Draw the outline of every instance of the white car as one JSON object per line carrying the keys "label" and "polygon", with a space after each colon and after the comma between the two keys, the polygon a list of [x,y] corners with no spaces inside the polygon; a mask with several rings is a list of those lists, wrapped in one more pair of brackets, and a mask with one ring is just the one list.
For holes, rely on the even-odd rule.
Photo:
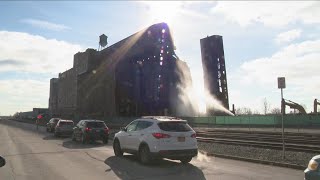
{"label": "white car", "polygon": [[143,117],[133,121],[119,132],[115,134],[113,145],[114,152],[116,156],[123,156],[124,152],[137,155],[142,163],[146,164],[156,158],[166,158],[170,159],[179,160],[183,163],[189,163],[192,159],[192,157],[196,156],[198,152],[198,149],[195,131],[188,125],[186,120],[179,119],[170,117]]}

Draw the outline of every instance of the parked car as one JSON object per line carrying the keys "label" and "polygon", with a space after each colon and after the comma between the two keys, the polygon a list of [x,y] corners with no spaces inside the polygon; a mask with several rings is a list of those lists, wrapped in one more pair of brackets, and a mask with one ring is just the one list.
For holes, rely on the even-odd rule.
{"label": "parked car", "polygon": [[72,120],[64,120],[60,119],[57,124],[54,130],[54,135],[58,137],[58,136],[62,136],[66,135],[68,136],[72,135],[73,131],[74,123]]}
{"label": "parked car", "polygon": [[79,140],[80,141],[84,144],[90,142],[88,141],[101,140],[106,144],[108,143],[109,133],[109,129],[104,122],[105,121],[97,120],[81,120],[73,129],[72,140],[75,141]]}
{"label": "parked car", "polygon": [[314,156],[309,162],[307,169],[304,171],[305,175],[305,180],[319,180],[320,178],[320,169],[319,165],[320,161],[320,155],[316,155],[318,156]]}
{"label": "parked car", "polygon": [[47,124],[46,128],[47,132],[54,132],[54,130],[57,124],[60,119],[61,118],[52,118],[52,120],[51,118]]}
{"label": "parked car", "polygon": [[170,117],[143,117],[135,120],[128,125],[119,132],[115,134],[113,146],[114,152],[116,156],[122,156],[124,152],[137,155],[142,163],[146,164],[154,159],[159,158],[166,158],[170,159],[179,160],[183,163],[189,163],[192,159],[198,153],[198,149],[195,131],[188,125],[186,120],[179,119]]}

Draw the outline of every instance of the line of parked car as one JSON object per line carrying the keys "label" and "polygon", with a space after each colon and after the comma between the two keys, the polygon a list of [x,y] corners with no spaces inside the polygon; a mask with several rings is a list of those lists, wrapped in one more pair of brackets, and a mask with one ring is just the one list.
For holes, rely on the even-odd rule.
{"label": "line of parked car", "polygon": [[[192,159],[198,153],[198,149],[195,131],[189,126],[186,120],[184,120],[172,117],[150,116],[148,117],[142,117],[133,121],[116,133],[113,140],[113,148],[115,156],[121,157],[125,153],[137,155],[142,163],[146,164],[155,159],[164,158],[179,160],[183,163],[189,163]],[[103,121],[99,120],[80,120],[75,127],[73,121],[69,120],[63,120],[59,118],[52,118],[47,124],[47,132],[53,132],[56,136],[65,135],[71,135],[74,141],[78,140],[85,144],[90,140],[101,140],[105,143],[108,143],[109,129]],[[320,178],[320,154],[312,158],[304,172],[305,174],[305,180],[315,180]],[[5,166],[5,159],[0,156],[0,167]]]}
{"label": "line of parked car", "polygon": [[[137,155],[142,163],[147,164],[155,159],[165,158],[179,160],[183,163],[187,163],[191,161],[193,157],[197,155],[198,151],[196,136],[195,132],[188,124],[186,120],[184,120],[172,117],[162,116],[149,116],[147,117],[142,117],[133,121],[119,131],[119,132],[115,134],[113,144],[114,154],[117,156],[123,156],[123,153],[128,153]],[[52,118],[47,124],[47,131],[54,133],[55,136],[61,136],[66,135],[71,136],[73,141],[80,141],[85,144],[92,140],[101,140],[105,143],[108,143],[109,133],[109,129],[103,121],[99,120],[81,120],[75,126],[73,120],[65,120],[58,118]]]}
{"label": "line of parked car", "polygon": [[73,120],[66,120],[58,118],[52,118],[47,124],[46,128],[47,132],[53,132],[56,137],[63,136],[72,136],[72,140],[75,141],[80,141],[84,144],[88,143],[90,141],[101,140],[106,144],[108,143],[109,133],[109,129],[104,122],[105,121],[97,120],[83,120],[79,121],[75,126]]}

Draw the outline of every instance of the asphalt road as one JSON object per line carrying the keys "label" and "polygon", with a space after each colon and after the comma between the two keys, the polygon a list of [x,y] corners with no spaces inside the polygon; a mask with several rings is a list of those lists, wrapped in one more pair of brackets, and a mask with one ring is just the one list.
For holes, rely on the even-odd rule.
{"label": "asphalt road", "polygon": [[0,180],[93,180],[124,179],[163,179],[167,180],[171,179],[196,180],[206,179],[219,180],[233,180],[262,179],[299,180],[303,179],[303,172],[299,170],[290,169],[245,162],[205,156],[201,154],[192,160],[190,164],[184,165],[177,161],[163,160],[159,161],[147,166],[141,165],[133,155],[126,155],[122,158],[118,158],[114,156],[111,144],[105,145],[98,141],[92,144],[84,145],[78,142],[72,142],[70,138],[55,138],[52,134],[46,133],[42,126],[38,133],[33,125],[3,120],[0,120],[0,155],[6,158],[7,163],[4,167],[0,168]]}

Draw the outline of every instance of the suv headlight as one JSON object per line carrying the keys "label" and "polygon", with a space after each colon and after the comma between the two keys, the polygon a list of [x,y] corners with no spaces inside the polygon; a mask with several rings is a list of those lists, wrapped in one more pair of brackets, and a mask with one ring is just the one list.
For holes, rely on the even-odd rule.
{"label": "suv headlight", "polygon": [[314,161],[316,160],[311,159],[309,162],[308,167],[309,170],[316,170],[318,167],[318,162]]}

